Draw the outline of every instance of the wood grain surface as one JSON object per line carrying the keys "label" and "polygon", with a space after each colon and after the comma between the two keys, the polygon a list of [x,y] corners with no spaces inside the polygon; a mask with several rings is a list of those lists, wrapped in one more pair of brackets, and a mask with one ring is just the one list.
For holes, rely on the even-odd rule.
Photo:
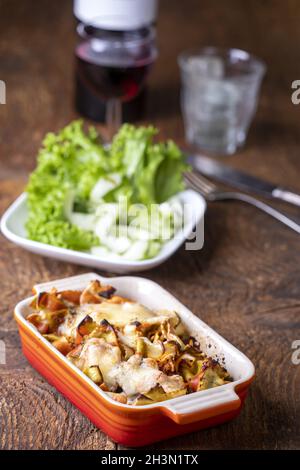
{"label": "wood grain surface", "polygon": [[[159,283],[175,295],[193,311],[251,358],[257,368],[257,375],[242,414],[234,421],[222,426],[156,444],[152,449],[300,449],[300,367],[291,362],[292,342],[300,338],[300,271],[299,236],[262,213],[241,203],[216,203],[209,206],[205,223],[205,248],[197,253],[181,250],[163,265],[142,275]],[[300,191],[300,108],[291,104],[291,81],[300,78],[299,46],[300,42],[299,16],[300,2],[296,0],[253,0],[246,2],[239,0],[162,0],[158,25],[160,56],[150,78],[147,120],[161,128],[161,138],[174,138],[179,144],[185,144],[179,106],[179,75],[176,60],[178,53],[187,47],[207,45],[234,46],[251,51],[266,61],[268,68],[257,113],[245,148],[238,154],[227,159],[230,164]],[[57,130],[77,116],[73,107],[73,50],[76,39],[71,1],[0,0],[0,78],[7,83],[7,105],[0,105],[1,214],[24,188],[28,174],[35,166],[36,154],[43,136],[48,130]],[[0,337],[6,344],[6,365],[0,365],[0,449],[113,449],[118,447],[31,368],[22,354],[16,324],[13,319],[13,309],[16,302],[28,295],[34,283],[85,272],[85,268],[33,255],[13,245],[1,236],[0,251],[1,297]],[[294,214],[300,216],[300,211],[294,210]]]}

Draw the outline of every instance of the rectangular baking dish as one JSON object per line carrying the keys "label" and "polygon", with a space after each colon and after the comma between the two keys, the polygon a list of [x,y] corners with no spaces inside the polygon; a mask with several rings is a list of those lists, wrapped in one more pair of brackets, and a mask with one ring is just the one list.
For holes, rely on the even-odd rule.
{"label": "rectangular baking dish", "polygon": [[139,277],[125,277],[105,278],[94,273],[81,275],[36,285],[34,288],[35,292],[49,291],[53,286],[59,290],[72,289],[82,290],[90,280],[98,279],[117,288],[119,294],[133,299],[153,309],[167,309],[176,311],[190,333],[199,340],[203,351],[214,358],[222,360],[234,380],[232,383],[165,401],[140,407],[121,404],[109,398],[104,392],[48,342],[26,318],[30,310],[31,297],[19,302],[15,309],[15,318],[18,324],[24,354],[32,366],[37,370],[78,408],[98,427],[110,436],[114,441],[129,446],[142,446],[175,436],[223,423],[237,416],[241,409],[249,386],[254,377],[254,366],[248,358],[197,317],[167,291],[152,281]]}

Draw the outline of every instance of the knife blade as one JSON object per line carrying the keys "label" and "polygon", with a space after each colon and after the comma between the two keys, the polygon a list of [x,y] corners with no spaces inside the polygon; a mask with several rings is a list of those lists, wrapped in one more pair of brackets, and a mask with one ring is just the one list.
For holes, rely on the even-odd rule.
{"label": "knife blade", "polygon": [[190,155],[187,159],[189,164],[195,169],[204,175],[210,178],[227,184],[233,187],[270,198],[280,199],[281,200],[300,207],[300,195],[291,191],[288,189],[271,183],[264,180],[235,169],[210,158],[200,155]]}

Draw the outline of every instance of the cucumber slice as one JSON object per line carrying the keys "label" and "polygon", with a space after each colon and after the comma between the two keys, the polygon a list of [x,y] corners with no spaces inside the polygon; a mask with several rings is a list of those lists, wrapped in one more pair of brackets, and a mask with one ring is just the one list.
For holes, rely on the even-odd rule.
{"label": "cucumber slice", "polygon": [[[108,234],[113,226],[116,224],[117,216],[117,210],[113,210],[113,208],[114,207],[111,207],[112,210],[109,210],[104,212],[100,215],[98,215],[98,211],[96,212],[97,218],[97,222],[94,228],[94,232],[100,239]],[[116,205],[103,204],[103,207],[107,209],[107,205],[108,206],[114,206]]]}
{"label": "cucumber slice", "polygon": [[104,259],[110,259],[108,260],[114,259],[118,260],[122,258],[121,257],[115,253],[113,253],[109,250],[106,248],[102,246],[95,246],[90,249],[91,254],[98,256]]}
{"label": "cucumber slice", "polygon": [[125,258],[128,260],[139,260],[144,259],[148,248],[148,242],[139,240],[137,241],[132,242],[131,247],[123,254],[123,258]]}
{"label": "cucumber slice", "polygon": [[128,229],[128,234],[132,240],[138,240],[147,241],[153,239],[153,235],[149,231],[145,230],[142,228],[133,226],[129,226]]}
{"label": "cucumber slice", "polygon": [[100,178],[93,188],[91,192],[90,197],[91,202],[96,203],[100,201],[103,197],[103,196],[120,185],[122,179],[120,175],[121,174],[115,173],[104,178]]}
{"label": "cucumber slice", "polygon": [[73,212],[69,215],[68,219],[71,223],[75,225],[81,229],[89,231],[93,231],[95,226],[96,220],[96,218],[94,214],[88,214]]}
{"label": "cucumber slice", "polygon": [[122,254],[130,249],[132,243],[130,239],[126,237],[115,237],[111,235],[107,235],[107,236],[101,238],[101,243],[106,247],[112,252],[118,254]]}

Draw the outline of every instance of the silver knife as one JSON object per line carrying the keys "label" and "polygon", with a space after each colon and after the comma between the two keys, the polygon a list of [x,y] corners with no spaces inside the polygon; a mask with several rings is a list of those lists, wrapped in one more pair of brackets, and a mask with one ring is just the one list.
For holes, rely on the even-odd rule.
{"label": "silver knife", "polygon": [[200,155],[190,155],[187,160],[192,167],[201,173],[211,178],[234,187],[251,192],[256,193],[269,198],[275,198],[292,204],[300,207],[300,194],[297,194],[283,187],[271,183],[230,167],[224,164],[207,157]]}

